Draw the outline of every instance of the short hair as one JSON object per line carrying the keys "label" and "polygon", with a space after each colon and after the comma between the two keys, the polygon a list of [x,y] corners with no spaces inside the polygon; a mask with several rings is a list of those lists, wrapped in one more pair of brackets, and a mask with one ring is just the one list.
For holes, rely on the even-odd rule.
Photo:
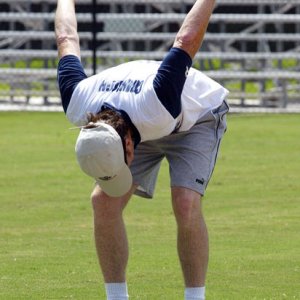
{"label": "short hair", "polygon": [[120,137],[122,142],[124,153],[124,159],[127,164],[126,149],[125,138],[128,133],[129,132],[130,132],[132,137],[132,131],[130,125],[122,116],[121,113],[112,109],[106,109],[97,114],[90,114],[89,119],[90,123],[84,128],[94,128],[93,123],[100,122],[98,121],[103,122],[111,126],[116,130]]}

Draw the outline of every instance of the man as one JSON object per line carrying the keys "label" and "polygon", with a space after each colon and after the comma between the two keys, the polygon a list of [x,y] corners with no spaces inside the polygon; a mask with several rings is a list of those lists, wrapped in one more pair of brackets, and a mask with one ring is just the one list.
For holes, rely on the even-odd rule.
{"label": "man", "polygon": [[84,172],[95,179],[96,184],[91,196],[94,210],[95,242],[100,265],[105,283],[107,299],[128,299],[128,293],[125,273],[128,259],[128,247],[125,227],[122,216],[122,212],[133,193],[148,198],[152,197],[161,160],[166,157],[170,166],[172,204],[178,228],[178,252],[185,284],[185,299],[205,299],[205,279],[208,261],[208,235],[201,207],[201,200],[213,171],[221,139],[226,129],[225,115],[229,109],[225,101],[228,91],[217,83],[191,67],[193,58],[201,45],[214,5],[215,0],[197,0],[185,19],[177,35],[172,48],[162,62],[146,61],[133,61],[104,71],[99,74],[87,78],[80,62],[80,51],[74,0],[58,0],[55,21],[55,27],[59,57],[58,78],[64,111],[71,122],[82,128],[78,137],[75,148],[78,162]]}

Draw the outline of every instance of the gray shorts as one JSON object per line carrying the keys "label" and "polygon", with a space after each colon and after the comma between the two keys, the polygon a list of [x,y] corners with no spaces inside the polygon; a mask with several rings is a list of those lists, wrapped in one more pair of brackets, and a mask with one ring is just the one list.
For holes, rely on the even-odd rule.
{"label": "gray shorts", "polygon": [[133,176],[134,183],[139,186],[134,194],[147,198],[152,198],[154,193],[157,177],[161,162],[165,157],[169,164],[170,180],[171,187],[184,187],[195,191],[203,195],[213,172],[217,157],[221,140],[226,130],[226,114],[229,108],[225,100],[220,107],[208,113],[197,122],[190,130],[183,132],[175,133],[157,140],[143,142],[138,145],[135,151],[135,156],[130,168]]}

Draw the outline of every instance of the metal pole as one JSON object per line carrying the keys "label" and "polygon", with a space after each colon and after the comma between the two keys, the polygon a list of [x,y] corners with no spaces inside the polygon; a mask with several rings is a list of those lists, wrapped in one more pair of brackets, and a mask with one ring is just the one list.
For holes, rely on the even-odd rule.
{"label": "metal pole", "polygon": [[97,0],[93,0],[92,10],[93,8],[92,17],[93,15],[92,24],[92,32],[93,38],[92,42],[93,54],[93,74],[95,75],[97,71],[97,59],[96,55],[97,49]]}

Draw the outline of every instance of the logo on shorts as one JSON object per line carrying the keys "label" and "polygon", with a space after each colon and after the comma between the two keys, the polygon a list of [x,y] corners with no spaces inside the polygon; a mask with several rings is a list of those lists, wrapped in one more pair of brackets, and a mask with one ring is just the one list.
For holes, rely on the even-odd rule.
{"label": "logo on shorts", "polygon": [[204,185],[205,180],[204,179],[204,178],[199,179],[197,178],[196,177],[196,182],[199,184]]}

